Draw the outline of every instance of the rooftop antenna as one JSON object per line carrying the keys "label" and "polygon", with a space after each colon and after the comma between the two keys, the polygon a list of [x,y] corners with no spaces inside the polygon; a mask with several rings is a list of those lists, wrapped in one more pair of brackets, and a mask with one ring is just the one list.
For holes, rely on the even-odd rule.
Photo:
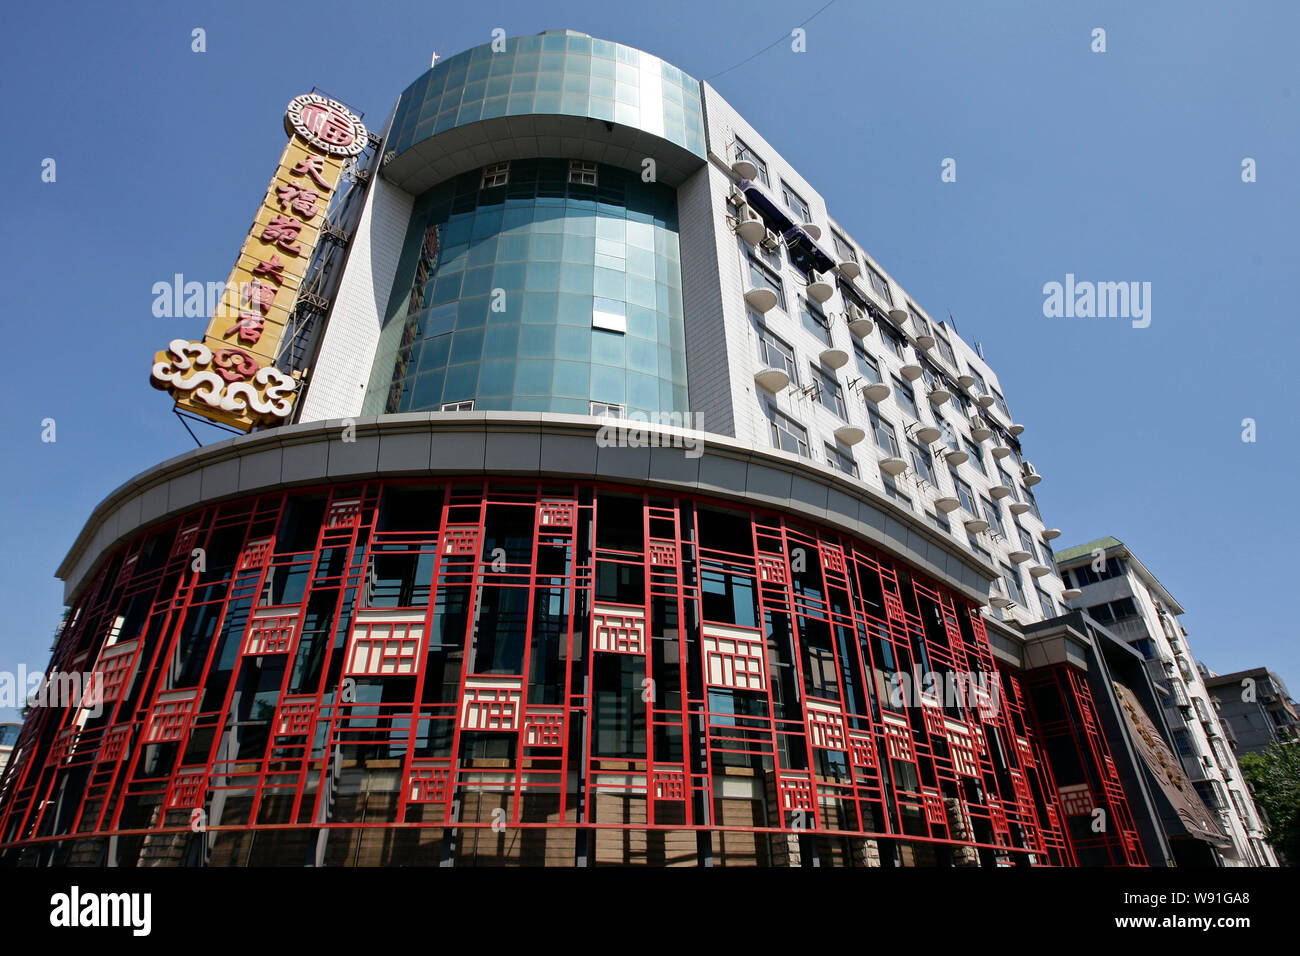
{"label": "rooftop antenna", "polygon": [[952,314],[950,309],[948,311],[949,321],[949,325],[953,332],[960,336],[960,332],[958,331],[955,323],[955,319]]}
{"label": "rooftop antenna", "polygon": [[441,59],[441,55],[436,52],[433,52],[431,58],[431,68],[436,66],[439,59]]}

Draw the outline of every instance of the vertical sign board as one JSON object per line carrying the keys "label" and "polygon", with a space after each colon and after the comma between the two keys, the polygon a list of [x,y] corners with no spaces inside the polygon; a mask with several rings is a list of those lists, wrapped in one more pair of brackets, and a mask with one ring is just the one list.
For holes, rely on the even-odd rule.
{"label": "vertical sign board", "polygon": [[312,93],[291,100],[286,112],[285,126],[290,138],[218,306],[200,343],[177,338],[155,356],[150,384],[173,395],[176,407],[243,431],[283,422],[292,410],[298,382],[275,366],[290,314],[319,237],[331,197],[338,186],[343,160],[358,155],[367,145],[367,131],[359,118],[339,103]]}

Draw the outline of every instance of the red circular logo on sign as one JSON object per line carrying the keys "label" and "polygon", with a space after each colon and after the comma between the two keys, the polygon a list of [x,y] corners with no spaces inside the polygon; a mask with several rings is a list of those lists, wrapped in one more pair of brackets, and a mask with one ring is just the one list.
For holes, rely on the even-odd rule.
{"label": "red circular logo on sign", "polygon": [[294,98],[288,106],[285,119],[286,132],[297,135],[321,151],[337,156],[346,157],[357,156],[367,145],[367,132],[361,120],[347,108],[337,102],[315,94],[305,94]]}

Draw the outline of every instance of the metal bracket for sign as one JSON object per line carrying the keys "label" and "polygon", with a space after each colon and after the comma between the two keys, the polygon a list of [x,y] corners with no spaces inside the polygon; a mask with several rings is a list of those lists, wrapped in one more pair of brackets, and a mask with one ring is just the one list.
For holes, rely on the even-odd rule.
{"label": "metal bracket for sign", "polygon": [[202,448],[203,444],[196,436],[187,419],[193,420],[230,433],[234,435],[242,435],[246,433],[238,429],[223,425],[203,417],[182,412],[178,406],[173,406],[173,412],[180,420],[198,447]]}

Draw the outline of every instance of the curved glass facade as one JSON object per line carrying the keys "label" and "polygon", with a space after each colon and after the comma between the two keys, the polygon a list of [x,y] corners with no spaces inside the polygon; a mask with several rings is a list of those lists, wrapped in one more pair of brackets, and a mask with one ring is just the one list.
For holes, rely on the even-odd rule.
{"label": "curved glass facade", "polygon": [[[250,496],[194,509],[119,546],[71,610],[49,671],[86,673],[97,693],[72,706],[37,707],[0,790],[0,863],[153,865],[547,864],[788,864],[807,854],[827,865],[880,865],[879,838],[912,840],[904,862],[935,862],[931,844],[942,843],[961,861],[1072,862],[1059,805],[1017,677],[998,669],[977,607],[858,539],[769,512],[708,499],[587,480],[376,479]],[[962,673],[981,691],[893,699],[896,675]]]}
{"label": "curved glass facade", "polygon": [[387,147],[395,156],[431,136],[457,126],[495,117],[532,114],[566,114],[613,122],[657,135],[703,158],[705,142],[699,82],[657,57],[626,46],[574,33],[555,32],[503,40],[504,50],[495,53],[489,43],[450,57],[428,71],[404,90],[394,115]]}
{"label": "curved glass facade", "polygon": [[675,190],[619,168],[592,164],[573,177],[568,159],[512,160],[501,185],[487,185],[483,169],[466,172],[426,192],[415,203],[363,407],[365,414],[437,410],[448,404],[473,400],[475,409],[589,414],[591,401],[625,406],[630,412],[687,411],[688,402]]}

